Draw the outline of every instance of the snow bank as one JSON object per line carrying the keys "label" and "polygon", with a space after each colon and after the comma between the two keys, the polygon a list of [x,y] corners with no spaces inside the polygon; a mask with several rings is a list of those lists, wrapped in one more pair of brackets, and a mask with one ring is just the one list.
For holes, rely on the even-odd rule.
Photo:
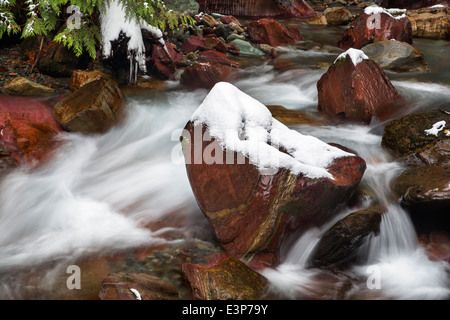
{"label": "snow bank", "polygon": [[368,56],[361,50],[352,48],[350,48],[345,52],[339,55],[335,61],[335,63],[340,59],[348,57],[350,57],[352,61],[355,66],[364,60],[369,60]]}
{"label": "snow bank", "polygon": [[112,0],[106,9],[105,13],[101,15],[101,32],[103,44],[102,52],[103,56],[107,58],[111,56],[111,41],[114,41],[118,39],[121,32],[130,38],[128,42],[128,48],[129,58],[133,58],[138,62],[141,69],[145,70],[145,49],[141,29],[145,29],[154,34],[161,44],[165,47],[162,31],[145,23],[138,23],[132,19],[131,21],[126,18],[125,11],[121,3],[117,0]]}
{"label": "snow bank", "polygon": [[[353,155],[323,142],[315,137],[303,135],[296,131],[290,129],[275,119],[265,105],[244,93],[234,86],[225,82],[220,82],[214,86],[206,98],[193,115],[191,120],[196,125],[204,124],[208,126],[211,137],[215,138],[222,143],[222,147],[235,152],[240,152],[250,159],[260,170],[276,168],[284,168],[289,170],[294,174],[302,174],[310,178],[320,178],[324,177],[333,179],[327,168],[335,158]],[[287,153],[281,152],[280,149],[287,150]]]}

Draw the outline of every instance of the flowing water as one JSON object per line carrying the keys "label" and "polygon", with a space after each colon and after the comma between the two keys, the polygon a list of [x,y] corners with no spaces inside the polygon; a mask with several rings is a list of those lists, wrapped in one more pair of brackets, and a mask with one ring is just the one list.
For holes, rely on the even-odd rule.
{"label": "flowing water", "polygon": [[[181,242],[191,239],[212,240],[212,230],[199,209],[193,196],[180,152],[178,138],[182,128],[207,94],[207,90],[188,90],[173,82],[167,82],[162,89],[133,92],[127,96],[126,117],[121,123],[106,134],[91,136],[65,133],[60,136],[62,146],[52,160],[43,167],[16,170],[3,178],[0,184],[0,299],[28,299],[95,298],[104,277],[111,271],[109,259],[124,252],[160,246],[172,242]],[[374,123],[369,126],[347,125],[295,125],[292,129],[315,136],[327,142],[335,142],[351,148],[366,160],[368,166],[361,184],[389,209],[383,216],[379,235],[369,237],[359,251],[365,263],[345,272],[339,273],[307,268],[308,259],[324,232],[338,220],[351,212],[348,208],[332,221],[318,229],[312,229],[305,233],[291,246],[283,249],[281,265],[274,269],[265,269],[264,274],[270,281],[269,296],[284,299],[448,299],[450,295],[449,268],[447,263],[430,261],[420,245],[408,213],[397,205],[390,192],[390,181],[404,169],[401,164],[392,160],[381,148],[382,123]],[[267,105],[281,105],[289,109],[303,110],[318,119],[316,82],[327,69],[318,67],[318,63],[332,63],[338,54],[313,50],[287,49],[274,61],[241,59],[246,63],[239,79],[234,82],[237,87]],[[436,108],[450,109],[450,42],[416,39],[416,46],[424,52],[433,70],[427,74],[388,74],[400,92],[409,102],[404,114]],[[301,23],[305,41],[303,49],[332,46],[343,29],[336,27],[323,29]],[[66,288],[67,267],[78,264],[83,272],[83,289],[76,293]],[[368,199],[361,206],[369,206],[372,200]],[[164,236],[175,231],[176,237]]]}

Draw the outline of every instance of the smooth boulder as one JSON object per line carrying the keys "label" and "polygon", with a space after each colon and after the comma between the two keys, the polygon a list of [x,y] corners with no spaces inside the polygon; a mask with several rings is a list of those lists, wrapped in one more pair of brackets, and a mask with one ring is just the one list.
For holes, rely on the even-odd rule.
{"label": "smooth boulder", "polygon": [[317,84],[318,92],[318,107],[319,111],[335,116],[340,115],[351,121],[363,123],[370,123],[374,117],[383,120],[394,116],[399,110],[399,105],[402,100],[402,98],[379,65],[375,62],[369,59],[361,50],[354,49],[350,49],[339,56],[324,75],[319,80]]}
{"label": "smooth boulder", "polygon": [[271,18],[264,18],[252,22],[247,25],[247,31],[251,40],[256,43],[261,44],[266,44],[270,45],[274,47],[281,46],[285,46],[290,44],[294,44],[302,40],[301,32],[297,29],[292,27],[286,26]]}

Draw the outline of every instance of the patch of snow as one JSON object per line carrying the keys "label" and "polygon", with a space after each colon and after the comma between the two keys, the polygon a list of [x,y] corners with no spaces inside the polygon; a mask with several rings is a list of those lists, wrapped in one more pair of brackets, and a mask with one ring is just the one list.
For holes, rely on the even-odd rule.
{"label": "patch of snow", "polygon": [[145,49],[141,29],[145,29],[154,34],[156,38],[158,38],[161,45],[165,47],[165,43],[162,38],[163,36],[162,31],[143,22],[138,24],[136,21],[127,19],[125,13],[122,3],[117,0],[112,0],[106,9],[105,13],[101,15],[101,32],[103,44],[102,52],[103,56],[107,58],[111,56],[111,41],[117,40],[121,32],[130,38],[127,45],[127,49],[130,56],[129,59],[134,53],[134,57],[142,70],[146,70],[145,63]]}
{"label": "patch of snow", "polygon": [[439,132],[443,130],[444,129],[446,125],[446,121],[442,120],[444,121],[435,122],[437,123],[433,124],[432,128],[425,130],[425,133],[428,135],[433,135],[437,136]]}
{"label": "patch of snow", "polygon": [[135,288],[130,288],[130,291],[135,295],[137,300],[142,300],[141,296],[138,290],[134,289]]}
{"label": "patch of snow", "polygon": [[350,48],[345,52],[339,55],[335,61],[335,64],[339,59],[343,58],[350,57],[352,61],[355,66],[364,60],[369,60],[369,58],[363,51],[358,49]]}
{"label": "patch of snow", "polygon": [[[290,129],[274,118],[265,105],[241,91],[230,83],[220,82],[215,85],[191,118],[195,126],[203,124],[208,126],[210,136],[220,141],[224,149],[240,153],[249,158],[251,162],[261,170],[284,168],[289,170],[294,174],[301,174],[310,178],[333,178],[327,169],[334,159],[354,155],[332,146],[314,137],[305,135]],[[280,149],[285,149],[287,153],[281,152]]]}
{"label": "patch of snow", "polygon": [[436,9],[434,8],[445,8],[445,6],[441,4],[437,4],[439,5],[434,5],[428,8]]}
{"label": "patch of snow", "polygon": [[[386,9],[382,7],[380,7],[376,5],[371,5],[373,6],[369,6],[364,9],[364,13],[368,15],[381,15],[382,13],[386,14],[395,19],[399,20],[406,17],[406,9]],[[401,13],[402,12],[404,13],[403,14],[399,16],[393,16],[393,14]]]}

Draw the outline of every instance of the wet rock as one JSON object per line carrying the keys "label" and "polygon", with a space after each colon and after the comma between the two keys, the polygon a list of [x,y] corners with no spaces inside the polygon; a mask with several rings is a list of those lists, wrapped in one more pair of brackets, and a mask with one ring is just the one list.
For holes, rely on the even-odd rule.
{"label": "wet rock", "polygon": [[223,39],[227,39],[230,35],[235,34],[236,34],[232,28],[229,24],[220,24],[215,28],[215,32],[217,36],[223,38]]}
{"label": "wet rock", "polygon": [[[335,180],[323,177],[311,178],[303,174],[294,174],[289,169],[279,168],[269,174],[261,173],[257,166],[241,153],[233,152],[222,146],[222,142],[215,139],[203,139],[211,135],[208,126],[189,121],[181,138],[186,161],[187,174],[193,191],[200,208],[213,227],[218,240],[227,253],[249,263],[253,266],[274,265],[278,262],[279,248],[284,239],[294,233],[300,233],[314,225],[320,225],[332,217],[336,209],[350,198],[358,185],[366,166],[364,160],[352,154],[333,160],[327,169]],[[206,157],[198,159],[198,155],[214,149],[214,159],[222,159],[212,162]],[[228,92],[222,94],[238,98],[238,94]],[[331,150],[338,151],[331,146],[327,145]],[[238,105],[241,100],[233,100]],[[230,106],[230,111],[238,106]]]}
{"label": "wet rock", "polygon": [[50,156],[56,145],[55,138],[62,130],[53,118],[52,113],[52,106],[46,100],[28,97],[0,95],[0,171],[2,171],[23,164],[27,164],[31,165],[36,164]]}
{"label": "wet rock", "polygon": [[177,67],[181,62],[184,56],[179,53],[166,41],[166,46],[164,49],[162,46],[155,44],[152,45],[150,60],[146,63],[147,69],[150,73],[158,78],[163,80],[172,79]]}
{"label": "wet rock", "polygon": [[245,0],[226,0],[222,1],[212,0],[196,0],[200,5],[199,12],[218,12],[224,15],[232,15],[238,17],[262,17],[285,18],[301,18],[314,16],[315,12],[306,1],[302,0],[298,1],[294,0],[285,0],[281,1],[273,0],[255,0],[251,1]]}
{"label": "wet rock", "polygon": [[246,56],[263,56],[264,52],[253,46],[252,45],[252,44],[247,41],[239,39],[234,40],[230,43],[236,45],[239,50],[239,55]]}
{"label": "wet rock", "polygon": [[372,234],[377,235],[380,230],[380,225],[384,211],[380,208],[374,207],[351,213],[344,218],[340,220],[335,224],[324,234],[314,250],[310,264],[313,267],[347,267],[352,263],[356,263],[358,259],[357,250],[364,243],[364,239]]}
{"label": "wet rock", "polygon": [[350,22],[353,16],[349,10],[344,7],[332,7],[326,9],[323,14],[326,18],[327,24],[334,25],[344,25]]}
{"label": "wet rock", "polygon": [[97,70],[83,70],[78,69],[74,70],[70,79],[69,88],[73,91],[77,90],[84,85],[93,81],[101,79],[105,79],[114,82],[118,87],[118,81],[112,76],[101,71]]}
{"label": "wet rock", "polygon": [[225,16],[227,15],[222,15],[220,18],[220,22],[224,24],[228,24],[233,23],[239,26],[241,26],[241,24],[239,20],[235,17],[231,15]]}
{"label": "wet rock", "polygon": [[232,78],[234,71],[232,67],[221,63],[209,62],[200,62],[188,67],[187,67],[181,76],[180,83],[188,87],[197,88],[202,88],[209,89],[213,87],[216,83],[229,80]]}
{"label": "wet rock", "polygon": [[201,17],[201,24],[206,25],[204,26],[209,27],[213,28],[217,26],[218,24],[218,22],[210,15],[206,14]]}
{"label": "wet rock", "polygon": [[247,25],[247,31],[251,40],[256,43],[262,44],[268,44],[275,47],[278,46],[285,46],[290,44],[294,44],[302,40],[302,36],[299,30],[293,27],[285,26],[273,19],[269,18],[259,19],[260,20],[253,21]]}
{"label": "wet rock", "polygon": [[199,62],[208,63],[216,63],[225,65],[233,67],[239,67],[239,64],[229,59],[226,54],[217,51],[211,50],[210,50],[202,52],[199,56]]}
{"label": "wet rock", "polygon": [[1,89],[2,94],[21,95],[27,96],[30,95],[46,95],[54,93],[55,91],[54,89],[34,82],[24,77],[18,76],[13,78],[5,83]]}
{"label": "wet rock", "polygon": [[[383,120],[393,117],[399,110],[399,104],[403,100],[384,72],[377,63],[367,58],[361,50],[352,49],[338,57],[328,70],[320,79],[317,84],[318,92],[318,109],[322,112],[333,115],[340,115],[351,121],[365,123],[369,123],[374,117]],[[354,61],[353,55],[357,55],[356,59],[360,59],[361,61]]]}
{"label": "wet rock", "polygon": [[411,23],[406,17],[400,18],[393,17],[391,14],[384,12],[377,14],[367,14],[363,12],[344,33],[339,41],[338,40],[337,46],[345,50],[352,48],[359,49],[377,40],[393,39],[402,42],[412,44],[412,30]]}
{"label": "wet rock", "polygon": [[393,40],[386,40],[367,45],[361,49],[370,59],[378,63],[380,67],[398,72],[426,72],[430,71],[430,67],[423,55],[419,50],[407,43]]}
{"label": "wet rock", "polygon": [[150,275],[142,273],[132,273],[124,275],[109,274],[107,278],[102,281],[102,288],[99,294],[99,299],[102,300],[174,300],[178,299],[178,289],[171,283]]}
{"label": "wet rock", "polygon": [[431,212],[433,207],[450,208],[450,189],[449,185],[450,177],[450,166],[431,166],[411,168],[405,170],[393,183],[393,190],[398,197],[401,204],[408,207],[415,206],[422,206],[427,205]]}
{"label": "wet rock", "polygon": [[272,114],[272,116],[281,122],[287,125],[292,124],[318,124],[322,122],[310,116],[306,113],[299,110],[295,110],[287,109],[282,106],[276,105],[268,105],[267,107]]}
{"label": "wet rock", "polygon": [[318,25],[327,25],[328,23],[326,17],[323,15],[318,15],[314,17],[307,20],[307,21],[309,24]]}
{"label": "wet rock", "polygon": [[54,106],[53,114],[58,123],[66,130],[71,132],[90,133],[98,133],[107,131],[119,120],[122,109],[122,103],[123,95],[119,87],[112,82],[104,79],[95,80],[83,86],[61,101]]}
{"label": "wet rock", "polygon": [[408,11],[407,15],[409,20],[411,21],[412,31],[412,35],[415,37],[437,39],[450,39],[450,8],[429,8],[417,10]]}
{"label": "wet rock", "polygon": [[446,139],[437,142],[430,147],[421,152],[413,153],[403,158],[406,164],[413,166],[425,166],[450,165],[450,139]]}
{"label": "wet rock", "polygon": [[265,289],[267,282],[265,277],[254,271],[237,258],[224,254],[219,254],[211,257],[208,264],[204,265],[185,263],[182,267],[183,276],[189,284],[192,290],[194,298],[202,300],[256,300],[260,299]]}
{"label": "wet rock", "polygon": [[425,249],[428,256],[430,260],[435,261],[445,261],[450,263],[450,233],[444,232],[431,232],[427,234],[419,235],[419,242]]}
{"label": "wet rock", "polygon": [[382,140],[382,146],[390,150],[395,156],[400,157],[410,156],[419,159],[423,159],[423,161],[431,163],[438,163],[446,159],[438,160],[442,157],[446,158],[446,150],[445,146],[448,142],[443,145],[441,144],[443,152],[438,152],[439,148],[435,149],[438,153],[434,160],[427,157],[433,155],[432,149],[435,148],[437,143],[450,140],[450,136],[447,136],[445,125],[436,135],[428,133],[426,130],[432,129],[435,124],[446,120],[446,124],[450,124],[450,114],[439,109],[435,109],[426,112],[414,113],[392,121],[388,123],[385,127]]}
{"label": "wet rock", "polygon": [[205,50],[214,50],[225,53],[227,50],[228,49],[227,44],[218,38],[209,38],[205,40],[204,45]]}

